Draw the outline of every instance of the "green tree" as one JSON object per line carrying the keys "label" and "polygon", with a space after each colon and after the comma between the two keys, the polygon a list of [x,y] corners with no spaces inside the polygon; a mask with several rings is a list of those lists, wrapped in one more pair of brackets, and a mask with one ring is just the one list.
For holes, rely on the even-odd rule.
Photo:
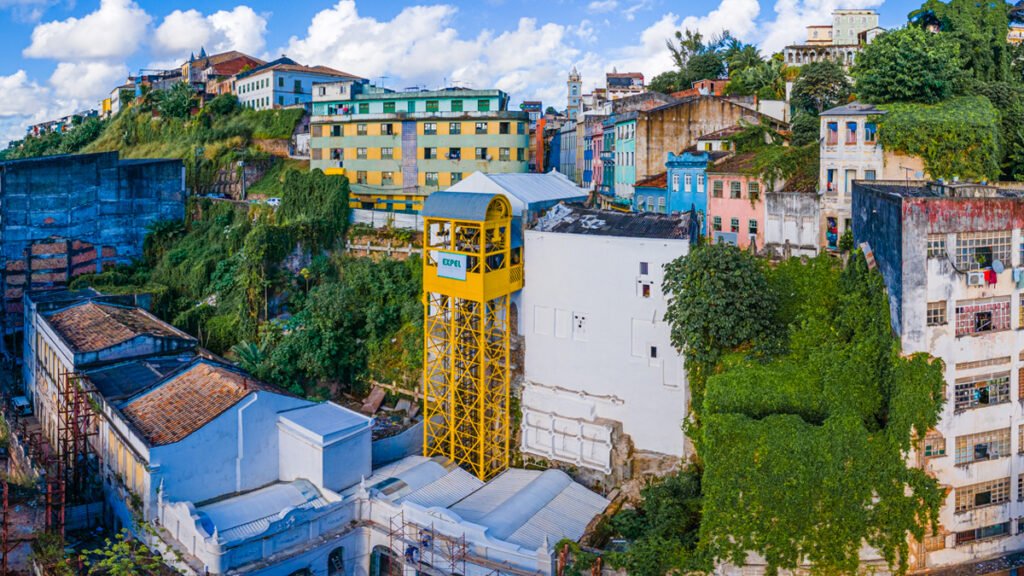
{"label": "green tree", "polygon": [[1012,54],[1012,48],[1006,40],[1007,34],[1009,9],[1005,1],[991,2],[977,2],[973,0],[952,0],[945,2],[938,0],[927,0],[922,6],[909,15],[909,20],[919,28],[939,31],[942,36],[951,40],[958,46],[962,68],[968,77],[986,81],[1005,81],[1010,79]]}
{"label": "green tree", "polygon": [[935,103],[945,99],[957,92],[961,84],[961,62],[958,44],[947,34],[933,34],[916,27],[908,27],[887,32],[880,35],[858,55],[852,73],[856,81],[856,93],[861,100],[873,103],[908,102]]}
{"label": "green tree", "polygon": [[205,111],[218,116],[229,116],[243,110],[237,97],[232,94],[221,94],[211,100],[204,108]]}
{"label": "green tree", "polygon": [[736,71],[730,67],[730,79],[727,89],[728,94],[745,95],[755,95],[762,99],[774,100],[784,98],[786,89],[785,70],[785,64],[779,59],[772,58],[768,61],[746,67]]}
{"label": "green tree", "polygon": [[968,92],[985,96],[999,113],[1001,129],[1000,146],[1001,155],[1000,164],[1002,178],[1019,181],[1024,180],[1024,85],[1007,82],[973,82]]}
{"label": "green tree", "polygon": [[796,108],[806,112],[811,112],[816,115],[827,109],[848,102],[852,90],[852,86],[842,66],[830,60],[805,64],[800,67],[799,75],[794,83],[791,97]]}
{"label": "green tree", "polygon": [[185,82],[177,82],[170,89],[157,92],[155,97],[157,101],[157,107],[162,117],[173,118],[186,118],[189,116],[195,100],[195,93],[191,85]]}
{"label": "green tree", "polygon": [[791,124],[791,144],[794,146],[803,146],[809,144],[813,144],[817,145],[820,137],[820,120],[818,116],[812,112],[803,111],[796,113]]}
{"label": "green tree", "polygon": [[703,395],[703,385],[725,351],[745,345],[761,344],[771,336],[776,299],[768,289],[762,263],[751,254],[729,245],[718,243],[697,246],[691,253],[666,265],[662,290],[670,297],[665,317],[671,328],[671,341],[686,357],[693,406],[699,406]]}
{"label": "green tree", "polygon": [[683,90],[681,74],[676,71],[667,71],[659,74],[653,78],[647,86],[649,90],[665,94],[671,94]]}
{"label": "green tree", "polygon": [[130,576],[153,575],[162,573],[166,568],[160,556],[150,550],[139,541],[131,537],[127,530],[123,529],[113,539],[107,538],[103,547],[98,549],[87,551],[85,563],[89,568],[89,576]]}

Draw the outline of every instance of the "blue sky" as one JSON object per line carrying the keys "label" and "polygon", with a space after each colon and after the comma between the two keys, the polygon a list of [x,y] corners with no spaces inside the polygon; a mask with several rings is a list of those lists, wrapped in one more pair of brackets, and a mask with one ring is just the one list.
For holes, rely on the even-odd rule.
{"label": "blue sky", "polygon": [[516,100],[539,98],[557,106],[565,102],[565,74],[574,64],[581,72],[588,90],[610,69],[642,71],[649,77],[670,67],[663,41],[679,28],[694,28],[710,34],[726,28],[745,41],[757,43],[769,54],[802,37],[805,24],[827,22],[833,8],[874,7],[881,11],[883,27],[898,26],[918,3],[913,0],[395,0],[211,0],[0,0],[0,49],[4,55],[0,69],[0,143],[20,134],[29,123],[92,107],[133,70],[174,65],[203,44],[209,52],[236,48],[268,59],[284,54],[308,64],[323,64],[375,79],[382,77],[389,87],[458,85],[503,88]]}

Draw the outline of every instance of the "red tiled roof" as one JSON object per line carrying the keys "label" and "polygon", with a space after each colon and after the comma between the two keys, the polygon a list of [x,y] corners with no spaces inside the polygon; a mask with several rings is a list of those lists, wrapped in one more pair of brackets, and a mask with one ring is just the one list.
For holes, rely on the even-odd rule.
{"label": "red tiled roof", "polygon": [[170,444],[180,441],[207,424],[254,391],[269,391],[284,394],[281,390],[247,376],[241,372],[207,360],[199,360],[191,367],[129,402],[122,408],[122,412],[130,423],[154,446]]}
{"label": "red tiled roof", "polygon": [[274,65],[259,71],[258,73],[268,70],[275,70],[322,74],[331,76],[355,78],[360,78],[356,75],[347,73],[325,66],[320,65],[314,66],[307,66],[296,64],[285,64],[283,63]]}
{"label": "red tiled roof", "polygon": [[63,339],[77,352],[92,352],[102,350],[125,342],[140,335],[149,335],[157,337],[191,339],[191,337],[139,308],[119,306],[88,301],[54,313],[47,318],[48,322]]}
{"label": "red tiled roof", "polygon": [[650,176],[635,183],[634,187],[659,188],[667,188],[667,172],[661,172],[661,173]]}

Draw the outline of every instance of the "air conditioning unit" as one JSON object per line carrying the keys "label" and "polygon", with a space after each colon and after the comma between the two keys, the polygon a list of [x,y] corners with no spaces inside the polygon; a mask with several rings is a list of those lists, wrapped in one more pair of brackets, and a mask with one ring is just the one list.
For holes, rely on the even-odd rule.
{"label": "air conditioning unit", "polygon": [[984,272],[977,271],[975,272],[969,272],[967,276],[967,284],[970,286],[980,286],[985,284],[985,279]]}

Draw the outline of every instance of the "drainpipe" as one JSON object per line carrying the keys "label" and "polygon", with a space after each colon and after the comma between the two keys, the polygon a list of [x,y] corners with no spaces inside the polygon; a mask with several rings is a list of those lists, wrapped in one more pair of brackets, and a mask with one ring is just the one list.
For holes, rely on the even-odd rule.
{"label": "drainpipe", "polygon": [[241,492],[242,477],[241,467],[244,456],[244,427],[243,425],[244,411],[258,399],[258,393],[254,393],[238,410],[237,415],[238,415],[237,434],[238,441],[236,463],[236,492]]}

